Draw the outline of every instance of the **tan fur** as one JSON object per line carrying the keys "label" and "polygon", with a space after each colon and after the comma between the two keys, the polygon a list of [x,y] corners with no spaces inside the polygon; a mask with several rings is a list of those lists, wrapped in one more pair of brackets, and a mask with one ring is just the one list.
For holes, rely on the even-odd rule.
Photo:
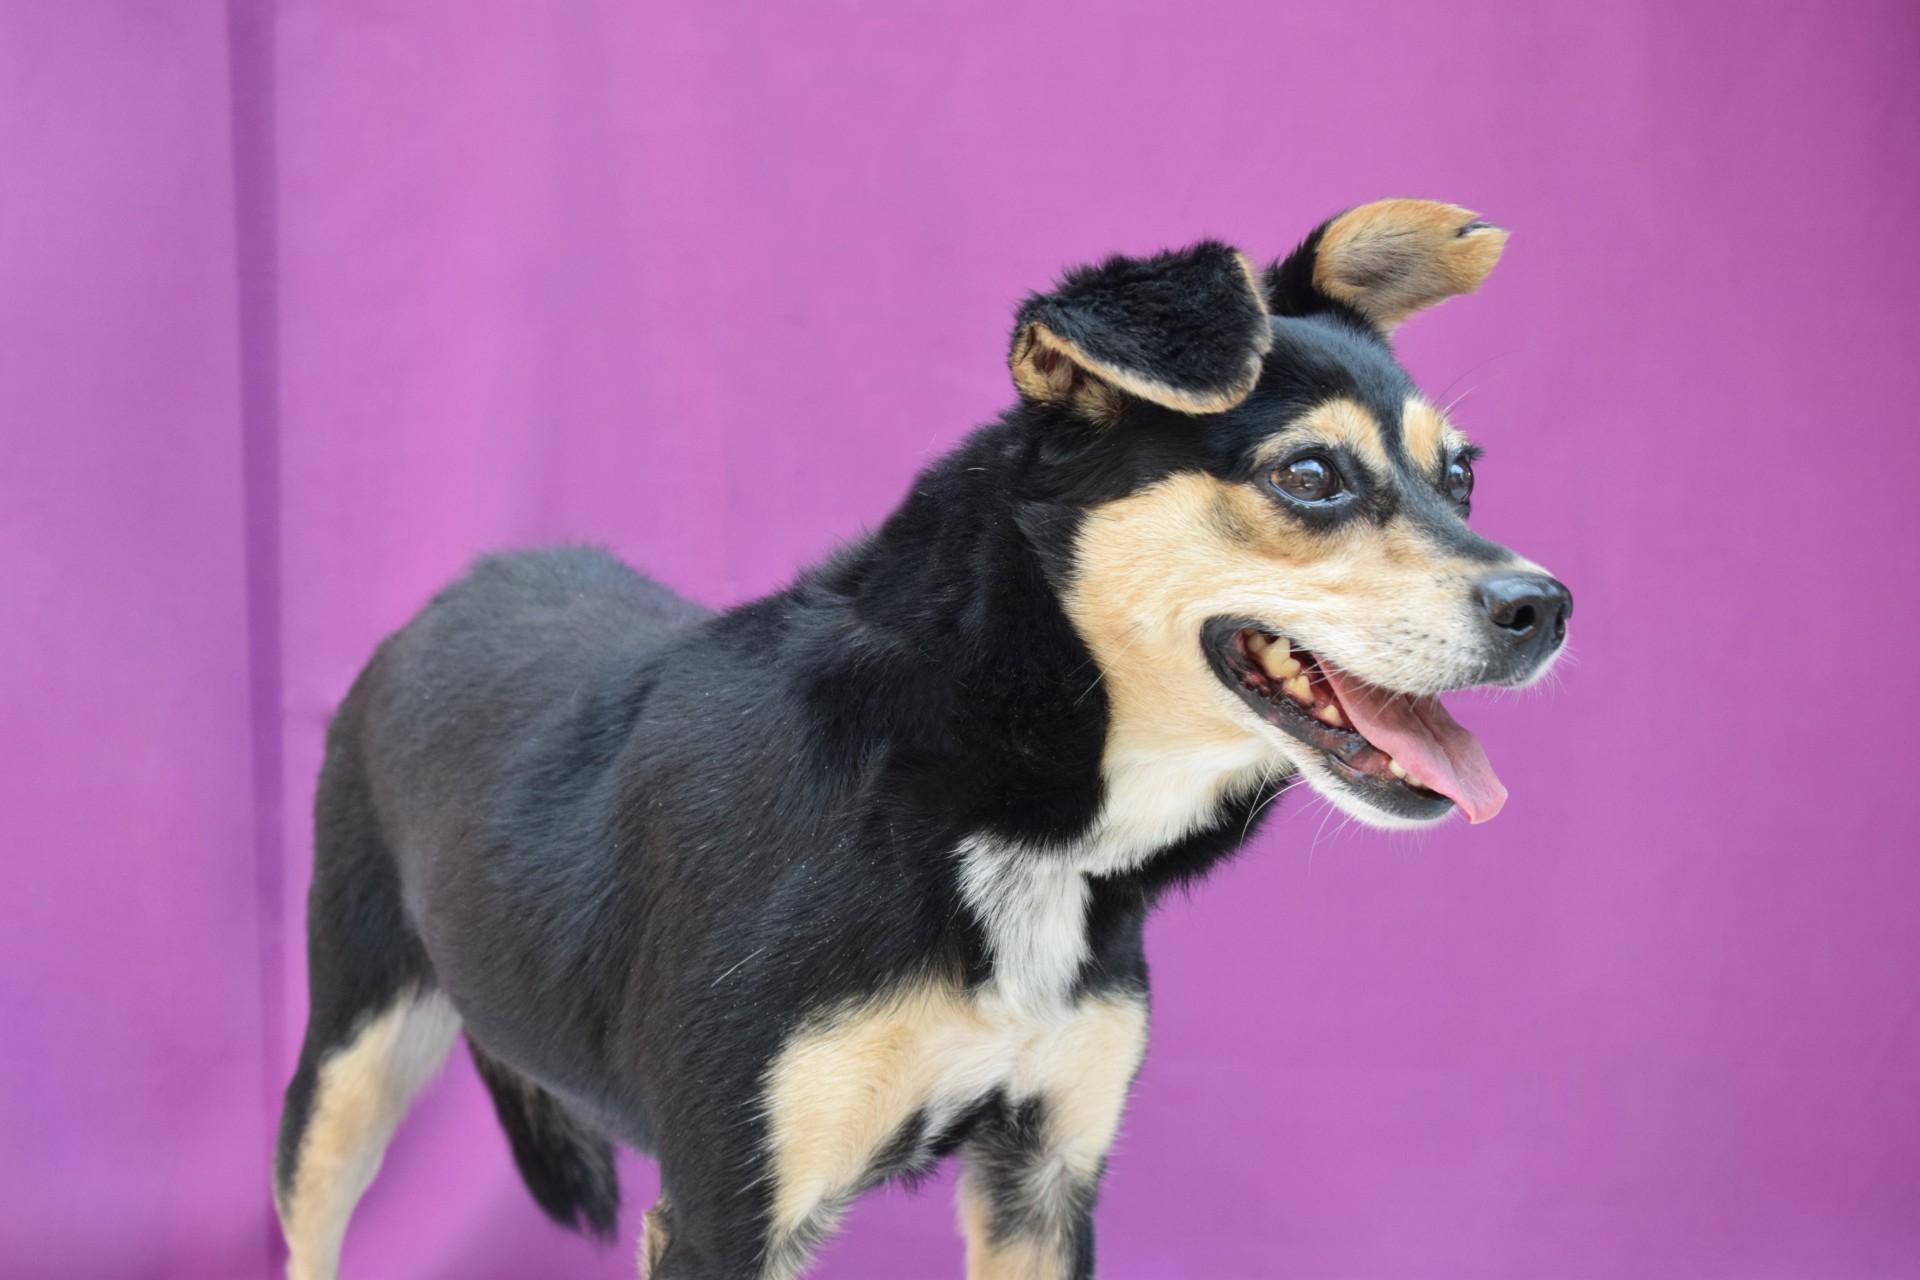
{"label": "tan fur", "polygon": [[1047,1102],[1050,1168],[1071,1177],[1091,1178],[1114,1134],[1129,1083],[1145,1050],[1145,1002],[1117,997],[1098,998],[1070,1008],[1036,1011],[966,992],[956,981],[918,985],[824,1018],[783,1050],[772,1071],[766,1097],[776,1184],[773,1208],[776,1253],[785,1240],[810,1238],[835,1220],[849,1198],[862,1187],[875,1156],[916,1112],[926,1114],[933,1129],[999,1089],[1015,1100],[1039,1097]]}
{"label": "tan fur", "polygon": [[337,1275],[341,1245],[353,1209],[379,1169],[386,1147],[410,1103],[441,1066],[459,1029],[459,1018],[442,994],[409,992],[356,1033],[350,1044],[327,1059],[320,1069],[311,1115],[301,1140],[291,1184],[278,1209],[289,1250],[289,1280],[330,1280]]}
{"label": "tan fur", "polygon": [[1403,437],[1409,455],[1416,466],[1430,473],[1436,473],[1446,458],[1466,443],[1464,438],[1447,423],[1438,410],[1416,395],[1407,399],[1402,413]]}
{"label": "tan fur", "polygon": [[1356,307],[1389,331],[1407,318],[1452,296],[1475,291],[1497,263],[1508,238],[1506,230],[1476,223],[1475,215],[1460,207],[1432,201],[1393,199],[1362,206],[1336,218],[1323,233],[1315,262],[1314,283],[1322,292]]}
{"label": "tan fur", "polygon": [[[1212,615],[1242,615],[1262,620],[1368,678],[1390,683],[1387,665],[1370,660],[1398,641],[1353,624],[1414,615],[1437,619],[1425,654],[1409,648],[1395,671],[1431,671],[1449,636],[1464,664],[1475,635],[1455,576],[1472,568],[1448,564],[1405,526],[1325,538],[1292,525],[1249,484],[1231,485],[1200,475],[1184,475],[1094,511],[1082,527],[1073,579],[1062,604],[1095,658],[1112,708],[1102,770],[1108,799],[1088,838],[1083,870],[1109,873],[1185,836],[1216,814],[1220,800],[1300,763],[1275,728],[1263,724],[1212,674],[1197,641],[1201,625]],[[1276,434],[1262,451],[1270,462],[1314,439],[1346,447],[1378,469],[1389,468],[1380,425],[1371,412],[1351,399],[1323,402]],[[1403,601],[1421,613],[1398,612]],[[1416,682],[1395,687],[1427,691]]]}
{"label": "tan fur", "polygon": [[[1286,575],[1330,555],[1336,563],[1305,583],[1321,617],[1343,620],[1347,609],[1337,595],[1357,582],[1357,608],[1382,612],[1394,600],[1394,580],[1367,600],[1367,561],[1381,550],[1351,536],[1345,551],[1291,525],[1250,486],[1228,486],[1201,476],[1180,476],[1171,482],[1094,511],[1081,530],[1074,577],[1064,596],[1066,611],[1094,656],[1112,708],[1102,767],[1107,799],[1076,863],[1085,871],[1110,874],[1186,836],[1218,813],[1220,801],[1297,764],[1276,745],[1277,729],[1260,723],[1213,675],[1197,642],[1201,624],[1216,614],[1244,614],[1280,625],[1295,611],[1273,608]],[[1382,471],[1389,467],[1377,418],[1353,399],[1333,399],[1291,422],[1262,449],[1269,462],[1315,439],[1343,446]],[[1458,603],[1432,592],[1427,598],[1436,610]],[[1304,630],[1287,633],[1307,644]]]}
{"label": "tan fur", "polygon": [[1026,1237],[996,1242],[992,1237],[987,1199],[970,1178],[963,1176],[959,1192],[961,1230],[967,1241],[966,1280],[1066,1280],[1069,1262],[1059,1241]]}
{"label": "tan fur", "polygon": [[1273,574],[1257,541],[1265,515],[1244,512],[1223,484],[1198,474],[1181,474],[1143,492],[1099,507],[1085,520],[1078,540],[1075,577],[1064,597],[1065,609],[1100,666],[1110,708],[1106,760],[1116,762],[1153,754],[1228,756],[1234,746],[1260,742],[1262,734],[1208,670],[1196,639],[1206,618],[1234,610],[1236,594],[1257,596],[1264,580]]}
{"label": "tan fur", "polygon": [[1078,345],[1059,337],[1043,324],[1035,323],[1021,329],[1015,339],[1009,366],[1018,390],[1034,399],[1050,403],[1069,403],[1081,418],[1105,426],[1117,421],[1126,404],[1124,393],[1110,381],[1094,372],[1096,364]]}
{"label": "tan fur", "polygon": [[[1118,401],[1109,394],[1114,390],[1181,412],[1195,415],[1223,412],[1242,402],[1253,388],[1262,367],[1258,354],[1251,357],[1243,374],[1224,392],[1208,395],[1192,393],[1096,358],[1075,342],[1056,333],[1042,322],[1027,325],[1016,340],[1012,368],[1017,387],[1038,399],[1061,399],[1066,372],[1056,362],[1062,359],[1107,387],[1089,387],[1082,378],[1064,387],[1076,395],[1098,396],[1082,405],[1112,416]],[[1054,361],[1045,361],[1044,354],[1058,358]]]}
{"label": "tan fur", "polygon": [[[967,1280],[1002,1280],[1010,1268],[1002,1267],[996,1277],[988,1199],[970,1179],[963,1175],[958,1192],[959,1225],[963,1236],[967,1241]],[[1018,1270],[1013,1270],[1013,1275],[1018,1276]]]}
{"label": "tan fur", "polygon": [[[1190,806],[1210,802],[1259,776],[1299,769],[1316,779],[1326,767],[1318,755],[1254,714],[1212,673],[1198,640],[1204,622],[1215,616],[1245,617],[1280,632],[1363,680],[1410,693],[1434,693],[1474,682],[1479,670],[1479,635],[1466,584],[1486,567],[1451,558],[1403,519],[1379,528],[1361,523],[1328,535],[1310,533],[1287,520],[1255,487],[1187,472],[1090,512],[1079,533],[1074,580],[1062,603],[1101,668],[1111,711],[1104,769],[1109,785],[1149,768],[1163,774],[1178,761],[1217,766],[1208,784],[1194,789]],[[1338,789],[1321,789],[1337,806],[1349,803]],[[1348,809],[1371,822],[1380,819],[1366,810]],[[1536,568],[1515,557],[1514,572]]]}
{"label": "tan fur", "polygon": [[639,1256],[639,1280],[649,1280],[666,1248],[668,1240],[667,1220],[670,1210],[667,1198],[663,1195],[654,1206],[643,1214],[642,1237]]}
{"label": "tan fur", "polygon": [[1255,456],[1264,465],[1310,440],[1318,440],[1347,448],[1372,467],[1384,471],[1390,464],[1383,442],[1381,426],[1370,410],[1353,400],[1340,398],[1323,402],[1292,423],[1284,434],[1275,436],[1257,450]]}
{"label": "tan fur", "polygon": [[1144,1006],[1114,1003],[1107,1009],[1079,1017],[1059,1042],[1048,1074],[1071,1085],[1046,1091],[1045,1140],[1047,1151],[1028,1172],[1025,1191],[1035,1216],[1047,1225],[1040,1230],[1008,1237],[993,1230],[988,1201],[971,1171],[961,1178],[960,1223],[968,1242],[968,1280],[1054,1280],[1067,1274],[1071,1245],[1071,1221],[1066,1209],[1076,1191],[1092,1185],[1115,1136],[1129,1085],[1144,1051],[1146,1027]]}

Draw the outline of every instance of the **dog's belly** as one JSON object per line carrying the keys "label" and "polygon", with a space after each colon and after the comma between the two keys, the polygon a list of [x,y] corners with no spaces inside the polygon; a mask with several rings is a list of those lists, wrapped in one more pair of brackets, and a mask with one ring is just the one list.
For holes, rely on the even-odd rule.
{"label": "dog's belly", "polygon": [[812,1024],[785,1046],[769,1076],[766,1102],[775,1179],[774,1218],[780,1231],[801,1232],[820,1214],[833,1215],[876,1174],[876,1163],[912,1165],[915,1146],[928,1148],[956,1121],[997,1094],[1013,1107],[1035,1102],[1053,1156],[1082,1173],[1095,1167],[1111,1141],[1125,1093],[1144,1053],[1148,1015],[1144,995],[1111,992],[1068,1003],[1026,1006],[944,985],[920,985],[850,1007]]}

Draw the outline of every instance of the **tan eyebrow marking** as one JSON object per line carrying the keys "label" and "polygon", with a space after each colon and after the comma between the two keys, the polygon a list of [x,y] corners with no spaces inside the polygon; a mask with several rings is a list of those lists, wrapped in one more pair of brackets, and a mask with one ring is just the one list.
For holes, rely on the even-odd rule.
{"label": "tan eyebrow marking", "polygon": [[1445,444],[1445,425],[1437,411],[1419,397],[1409,397],[1405,403],[1402,416],[1404,437],[1408,453],[1416,465],[1424,469],[1437,469]]}
{"label": "tan eyebrow marking", "polygon": [[1437,472],[1448,456],[1468,444],[1465,437],[1443,418],[1438,410],[1417,395],[1407,399],[1402,417],[1404,439],[1408,453],[1417,468]]}
{"label": "tan eyebrow marking", "polygon": [[1384,471],[1389,465],[1382,437],[1382,427],[1371,412],[1354,400],[1339,398],[1319,404],[1261,445],[1255,455],[1257,466],[1265,466],[1312,438],[1345,446],[1371,466]]}

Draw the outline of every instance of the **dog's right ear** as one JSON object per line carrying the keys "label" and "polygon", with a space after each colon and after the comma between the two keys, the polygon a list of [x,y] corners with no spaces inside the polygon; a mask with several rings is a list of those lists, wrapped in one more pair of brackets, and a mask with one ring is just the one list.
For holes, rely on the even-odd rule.
{"label": "dog's right ear", "polygon": [[1010,357],[1013,380],[1029,401],[1065,406],[1086,419],[1105,425],[1117,420],[1130,400],[1144,401],[1191,415],[1222,412],[1242,402],[1253,389],[1273,337],[1261,284],[1244,254],[1211,241],[1144,259],[1114,257],[1099,266],[1069,270],[1053,293],[1031,296],[1019,309]]}

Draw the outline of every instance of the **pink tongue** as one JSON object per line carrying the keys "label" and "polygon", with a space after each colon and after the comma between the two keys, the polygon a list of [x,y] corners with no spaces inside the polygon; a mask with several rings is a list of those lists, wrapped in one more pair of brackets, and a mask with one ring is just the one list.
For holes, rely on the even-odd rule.
{"label": "pink tongue", "polygon": [[1435,696],[1413,697],[1391,694],[1324,666],[1321,672],[1332,687],[1352,726],[1376,747],[1395,758],[1416,783],[1452,799],[1475,825],[1493,818],[1504,805],[1508,793],[1495,774],[1476,736],[1458,724]]}

